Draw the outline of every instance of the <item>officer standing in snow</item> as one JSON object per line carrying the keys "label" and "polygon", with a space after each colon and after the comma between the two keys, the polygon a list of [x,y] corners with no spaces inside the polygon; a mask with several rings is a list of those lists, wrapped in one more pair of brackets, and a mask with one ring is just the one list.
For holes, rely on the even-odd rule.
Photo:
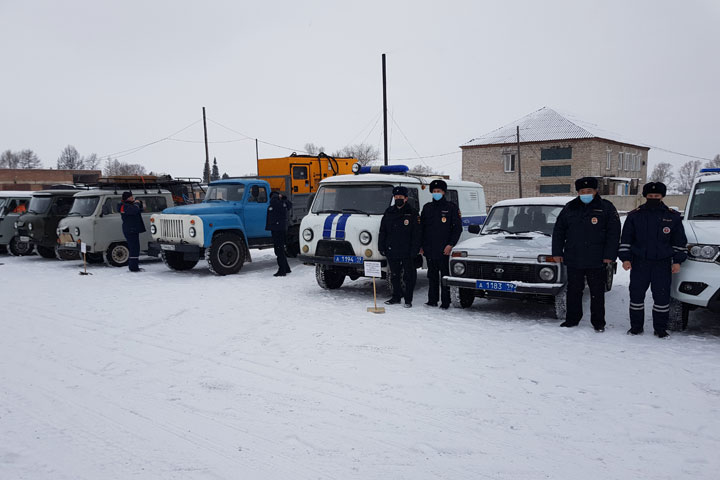
{"label": "officer standing in snow", "polygon": [[[379,230],[378,247],[381,254],[387,258],[390,269],[393,296],[384,303],[389,305],[399,303],[404,296],[406,309],[412,307],[413,294],[417,276],[415,260],[419,252],[421,239],[420,218],[417,211],[407,203],[408,197],[408,189],[402,185],[393,188],[394,205],[389,207],[384,213]],[[401,283],[401,276],[405,283],[405,290],[403,291]]]}
{"label": "officer standing in snow", "polygon": [[680,264],[687,259],[687,241],[680,214],[666,206],[662,200],[666,193],[666,186],[660,182],[651,182],[644,185],[643,192],[646,202],[628,214],[623,228],[619,253],[625,270],[630,270],[630,303],[629,312],[631,327],[627,334],[637,335],[643,333],[644,325],[644,299],[649,285],[651,289],[654,303],[652,311],[654,334],[660,338],[668,337],[667,327],[670,305],[670,293],[672,274],[680,272]]}
{"label": "officer standing in snow", "polygon": [[139,235],[147,230],[142,218],[143,205],[141,201],[135,200],[133,194],[129,191],[122,193],[122,202],[119,207],[122,220],[122,229],[128,245],[129,254],[128,267],[131,272],[135,272],[144,271],[138,266],[140,249]]}
{"label": "officer standing in snow", "polygon": [[616,260],[621,228],[617,211],[612,203],[601,198],[597,193],[598,181],[593,177],[583,177],[574,182],[579,196],[568,203],[557,217],[552,236],[552,254],[567,266],[567,307],[566,320],[559,326],[564,327],[573,327],[578,325],[583,315],[582,308],[582,298],[586,279],[590,291],[591,299],[591,323],[597,332],[603,332],[606,324],[604,299],[606,279],[606,268]]}
{"label": "officer standing in snow", "polygon": [[421,215],[422,247],[420,253],[425,255],[427,261],[429,286],[427,306],[437,306],[440,296],[442,310],[450,307],[450,296],[449,287],[445,286],[441,287],[442,276],[449,276],[449,258],[452,248],[458,241],[462,233],[462,220],[458,206],[444,198],[448,188],[446,182],[442,180],[433,180],[430,184],[430,190],[433,200],[423,206]]}
{"label": "officer standing in snow", "polygon": [[291,272],[287,259],[285,250],[287,238],[287,228],[289,213],[292,208],[292,204],[285,196],[274,190],[271,194],[266,220],[266,230],[271,231],[273,240],[274,252],[277,258],[278,270],[274,275],[275,277],[284,276]]}

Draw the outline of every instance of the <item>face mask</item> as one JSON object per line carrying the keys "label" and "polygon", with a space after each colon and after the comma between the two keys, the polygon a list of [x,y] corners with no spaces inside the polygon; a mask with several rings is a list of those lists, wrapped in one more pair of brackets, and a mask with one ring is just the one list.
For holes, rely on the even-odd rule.
{"label": "face mask", "polygon": [[403,207],[405,203],[405,200],[403,199],[395,199],[395,206],[399,208]]}
{"label": "face mask", "polygon": [[660,202],[662,201],[661,199],[653,198],[647,198],[646,201],[646,203],[649,208],[653,208],[659,206]]}
{"label": "face mask", "polygon": [[432,197],[434,201],[438,201],[442,199],[444,195],[443,193],[432,193]]}
{"label": "face mask", "polygon": [[584,194],[579,196],[582,202],[586,204],[588,204],[593,200],[594,196],[593,194]]}

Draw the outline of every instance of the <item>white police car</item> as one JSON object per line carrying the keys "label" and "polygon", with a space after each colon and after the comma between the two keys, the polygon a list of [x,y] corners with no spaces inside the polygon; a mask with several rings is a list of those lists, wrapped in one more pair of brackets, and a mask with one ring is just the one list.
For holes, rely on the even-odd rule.
{"label": "white police car", "polygon": [[682,264],[680,272],[674,275],[671,292],[670,317],[668,326],[669,330],[681,330],[687,327],[689,311],[698,307],[707,308],[714,312],[720,312],[720,168],[701,169],[694,183],[686,206],[683,223],[688,242],[688,260]]}
{"label": "white police car", "polygon": [[[392,203],[392,187],[401,185],[408,188],[408,203],[420,212],[425,204],[432,200],[428,184],[438,176],[415,175],[408,172],[408,167],[397,165],[378,167],[360,167],[354,167],[355,175],[341,175],[322,180],[313,201],[309,214],[303,218],[300,229],[300,253],[298,257],[304,264],[315,265],[317,283],[324,289],[338,289],[347,277],[354,280],[364,275],[364,261],[380,261],[383,268],[383,278],[387,278],[387,261],[378,251],[378,239],[381,220],[385,211]],[[473,182],[446,180],[448,187],[446,198],[458,205],[462,215],[463,233],[461,239],[470,237],[467,228],[470,224],[483,224],[486,214],[485,197],[482,185]],[[422,266],[422,257],[417,258],[418,267]]]}

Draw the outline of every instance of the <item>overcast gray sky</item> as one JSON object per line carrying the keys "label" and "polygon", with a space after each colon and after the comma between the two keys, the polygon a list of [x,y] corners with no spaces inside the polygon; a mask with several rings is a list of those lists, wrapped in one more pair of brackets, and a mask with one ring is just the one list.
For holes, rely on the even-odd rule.
{"label": "overcast gray sky", "polygon": [[[255,145],[247,136],[291,149],[260,143],[260,157],[283,156],[311,141],[331,151],[362,140],[382,147],[381,92],[381,53],[387,53],[390,162],[428,165],[457,177],[460,171],[459,145],[542,107],[554,107],[636,141],[669,150],[710,158],[719,152],[720,4],[717,0],[593,1],[322,1],[104,1],[0,0],[0,99],[0,150],[34,149],[45,165],[54,167],[62,148],[71,143],[83,154],[109,155],[159,140],[193,124],[172,138],[113,157],[177,176],[201,176],[204,155],[201,108],[207,108],[211,160],[217,157],[221,172],[239,176],[255,171]],[[650,160],[684,163],[688,158],[651,149]]]}

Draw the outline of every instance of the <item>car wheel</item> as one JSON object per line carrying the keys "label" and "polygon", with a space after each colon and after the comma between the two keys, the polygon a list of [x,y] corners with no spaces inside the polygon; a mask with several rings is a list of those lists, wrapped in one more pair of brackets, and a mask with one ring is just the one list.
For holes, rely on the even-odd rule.
{"label": "car wheel", "polygon": [[105,253],[104,259],[106,264],[115,267],[122,267],[127,266],[129,259],[129,249],[126,243],[112,243],[108,248]]}
{"label": "car wheel", "polygon": [[316,265],[315,275],[318,284],[321,288],[331,290],[340,288],[344,281],[346,275],[330,267],[322,265]]}
{"label": "car wheel", "polygon": [[97,264],[102,263],[104,262],[104,258],[102,253],[86,253],[87,263],[92,264]]}
{"label": "car wheel", "polygon": [[470,289],[463,288],[452,286],[450,289],[451,301],[454,307],[459,308],[468,308],[472,306],[475,297]]}
{"label": "car wheel", "polygon": [[567,309],[567,285],[565,285],[558,294],[554,296],[554,301],[555,315],[557,319],[563,321],[566,319]]}
{"label": "car wheel", "polygon": [[53,259],[57,258],[56,256],[55,249],[51,247],[47,247],[38,245],[37,250],[40,256],[46,259]]}
{"label": "car wheel", "polygon": [[668,322],[668,330],[673,331],[681,331],[687,328],[689,317],[689,305],[674,298],[670,298],[670,306]]}
{"label": "car wheel", "polygon": [[178,271],[189,270],[196,266],[199,260],[184,260],[182,253],[178,252],[169,252],[163,251],[159,254],[164,264],[170,269]]}
{"label": "car wheel", "polygon": [[27,242],[21,242],[17,236],[11,239],[8,245],[8,252],[13,256],[23,256],[30,255],[34,252],[34,247],[31,243]]}
{"label": "car wheel", "polygon": [[206,258],[210,271],[215,274],[220,276],[238,273],[243,266],[246,256],[246,248],[245,243],[242,237],[238,235],[230,233],[221,233],[214,237],[210,248],[206,249]]}

